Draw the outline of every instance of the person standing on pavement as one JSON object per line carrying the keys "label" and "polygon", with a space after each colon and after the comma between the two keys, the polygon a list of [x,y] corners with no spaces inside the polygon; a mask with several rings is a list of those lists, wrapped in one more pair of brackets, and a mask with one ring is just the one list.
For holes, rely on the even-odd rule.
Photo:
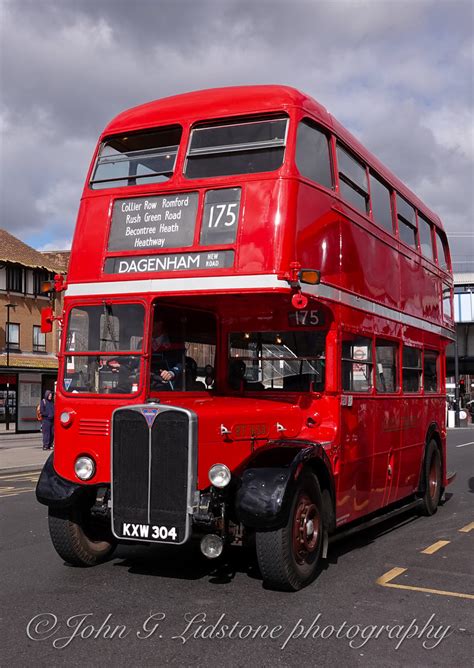
{"label": "person standing on pavement", "polygon": [[53,449],[54,431],[54,410],[53,395],[50,389],[45,392],[45,393],[40,405],[40,410],[42,418],[42,428],[43,450],[48,450]]}

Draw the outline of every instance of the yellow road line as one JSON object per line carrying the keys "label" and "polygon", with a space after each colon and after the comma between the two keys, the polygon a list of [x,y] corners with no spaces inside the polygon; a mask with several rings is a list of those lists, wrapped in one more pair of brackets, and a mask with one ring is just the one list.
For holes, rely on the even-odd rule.
{"label": "yellow road line", "polygon": [[17,473],[19,474],[8,474],[0,476],[0,480],[9,480],[13,481],[28,480],[35,481],[39,479],[39,474]]}
{"label": "yellow road line", "polygon": [[395,578],[407,571],[407,569],[397,567],[392,569],[376,580],[376,583],[385,587],[401,589],[420,592],[453,597],[470,599],[474,600],[474,595],[470,594],[460,593],[414,586],[391,583]]}
{"label": "yellow road line", "polygon": [[0,489],[0,498],[2,498],[28,492],[34,492],[35,488],[23,488],[17,487],[19,488],[11,487],[3,487],[1,488]]}
{"label": "yellow road line", "polygon": [[446,540],[445,540],[442,540],[438,541],[421,551],[422,554],[432,554],[436,552],[446,545],[447,545],[451,542]]}
{"label": "yellow road line", "polygon": [[474,529],[474,522],[472,522],[460,529],[459,528],[459,532],[462,532],[467,533]]}

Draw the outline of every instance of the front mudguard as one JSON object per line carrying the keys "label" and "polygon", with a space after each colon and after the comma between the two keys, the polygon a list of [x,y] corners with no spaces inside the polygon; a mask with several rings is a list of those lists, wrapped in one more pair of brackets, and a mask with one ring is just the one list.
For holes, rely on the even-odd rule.
{"label": "front mudguard", "polygon": [[56,472],[53,465],[53,452],[46,461],[38,481],[36,489],[36,497],[38,502],[49,507],[63,508],[74,505],[80,498],[87,495],[91,492],[90,488],[73,483],[59,476]]}
{"label": "front mudguard", "polygon": [[326,454],[320,444],[311,444],[307,442],[275,442],[274,447],[299,448],[296,454],[291,460],[287,466],[273,467],[248,467],[241,476],[241,483],[237,491],[235,499],[235,509],[239,521],[247,527],[257,529],[272,529],[283,526],[286,521],[296,485],[300,474],[306,464],[311,465],[311,461],[319,460],[318,465],[324,467],[326,477],[329,482],[329,492],[334,499],[334,484],[331,468]]}

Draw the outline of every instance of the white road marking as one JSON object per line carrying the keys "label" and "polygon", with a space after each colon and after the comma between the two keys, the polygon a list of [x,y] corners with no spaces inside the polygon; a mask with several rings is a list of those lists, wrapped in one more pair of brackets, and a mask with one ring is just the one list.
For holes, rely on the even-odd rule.
{"label": "white road marking", "polygon": [[474,441],[472,442],[470,442],[462,444],[455,446],[458,448],[464,447],[470,445],[474,445]]}

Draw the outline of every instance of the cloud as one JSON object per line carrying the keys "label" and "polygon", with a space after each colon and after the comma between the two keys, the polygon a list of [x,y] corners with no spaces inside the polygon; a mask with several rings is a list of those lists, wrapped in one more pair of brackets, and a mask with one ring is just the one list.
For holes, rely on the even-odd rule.
{"label": "cloud", "polygon": [[449,232],[473,231],[473,124],[472,3],[461,1],[350,0],[311,2],[289,2],[233,0],[172,1],[78,0],[12,0],[1,5],[2,40],[0,66],[3,93],[0,114],[2,175],[0,179],[2,225],[35,246],[70,239],[88,164],[98,135],[107,122],[122,109],[175,93],[214,86],[253,83],[284,83],[299,87],[320,101],[429,205],[441,215]]}

